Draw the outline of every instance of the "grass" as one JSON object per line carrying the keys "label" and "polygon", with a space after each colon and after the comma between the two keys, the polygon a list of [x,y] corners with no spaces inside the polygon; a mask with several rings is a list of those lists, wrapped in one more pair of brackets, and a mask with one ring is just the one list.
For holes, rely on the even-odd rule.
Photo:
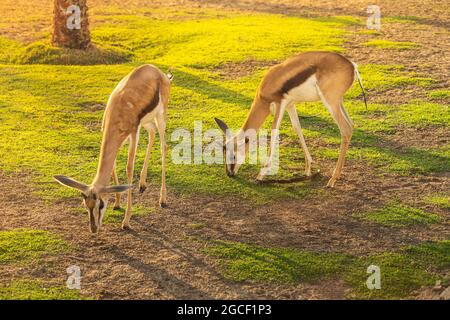
{"label": "grass", "polygon": [[0,286],[0,300],[75,300],[86,299],[82,296],[81,296],[78,290],[71,290],[63,286],[49,286],[40,281],[24,279],[12,281],[8,286]]}
{"label": "grass", "polygon": [[397,22],[411,24],[415,24],[419,23],[419,24],[425,19],[415,16],[391,16],[383,18],[384,21],[389,22]]}
{"label": "grass", "polygon": [[188,227],[195,230],[203,229],[205,226],[205,224],[203,223],[192,223],[188,224]]}
{"label": "grass", "polygon": [[380,40],[371,40],[363,44],[366,46],[371,47],[375,47],[381,49],[387,49],[406,50],[413,49],[418,47],[419,45],[415,43],[411,42],[400,42],[378,39]]}
{"label": "grass", "polygon": [[[115,224],[120,223],[123,221],[125,214],[125,209],[123,208],[116,210],[114,210],[112,205],[107,208],[103,222],[106,224]],[[133,217],[140,216],[145,216],[155,211],[155,208],[146,208],[139,206],[133,206]]]}
{"label": "grass", "polygon": [[[86,182],[94,175],[101,137],[100,126],[102,111],[108,96],[119,80],[138,64],[151,61],[165,68],[170,65],[177,66],[170,113],[169,134],[176,127],[192,128],[194,119],[203,120],[207,126],[212,127],[216,110],[227,110],[235,112],[235,124],[243,119],[250,104],[254,88],[246,88],[248,95],[241,94],[234,88],[227,88],[222,81],[212,79],[211,67],[224,60],[237,61],[253,58],[270,60],[283,58],[291,53],[299,51],[314,44],[315,48],[337,50],[343,40],[345,20],[314,21],[270,15],[273,25],[267,26],[268,15],[257,14],[246,17],[239,14],[225,14],[219,19],[186,20],[181,23],[172,21],[156,21],[140,16],[108,16],[108,20],[91,31],[97,44],[107,46],[115,43],[120,47],[133,52],[135,61],[128,65],[99,66],[5,65],[0,68],[4,72],[0,82],[5,86],[0,91],[0,110],[1,128],[0,151],[10,156],[0,159],[3,170],[7,172],[27,171],[33,174],[39,196],[50,199],[61,196],[74,196],[74,192],[49,184],[52,175],[62,173]],[[221,165],[192,167],[170,165],[168,175],[168,182],[178,190],[190,192],[194,189],[204,192],[248,194],[249,198],[257,199],[287,195],[302,197],[311,191],[305,189],[294,192],[272,188],[254,187],[253,172],[247,171],[247,179],[237,180],[225,179]],[[273,46],[273,41],[256,41],[256,34],[247,30],[259,30],[269,37],[276,37],[274,27],[280,28],[277,50],[267,50]],[[150,175],[158,182],[160,169],[158,158],[154,156]],[[220,34],[222,52],[210,44]],[[16,132],[19,125],[20,129],[13,146],[7,138],[12,132]],[[144,143],[141,144],[136,168],[142,165]],[[123,167],[126,151],[119,156],[119,172]],[[188,109],[190,117],[178,117]],[[152,52],[163,47],[165,49],[158,53]],[[303,32],[292,32],[299,27]],[[158,147],[153,154],[158,155]],[[11,93],[16,99],[10,99]],[[241,50],[233,50],[239,46]]]}
{"label": "grass", "polygon": [[15,56],[9,58],[12,63],[19,64],[34,64],[67,65],[94,65],[99,64],[103,65],[112,64],[119,64],[131,61],[133,56],[132,53],[124,49],[111,46],[102,46],[104,47],[93,46],[86,50],[74,50],[54,47],[44,42],[38,42],[30,45],[17,52]]}
{"label": "grass", "polygon": [[[307,50],[328,50],[342,52],[349,26],[364,24],[363,20],[344,17],[308,19],[278,15],[210,9],[144,8],[96,5],[91,8],[92,36],[97,49],[86,52],[71,51],[49,47],[49,31],[36,32],[29,25],[48,19],[48,9],[39,4],[19,9],[30,21],[18,21],[14,14],[4,13],[0,25],[0,34],[7,35],[12,25],[21,27],[19,32],[11,31],[12,36],[0,36],[0,166],[5,173],[25,172],[31,175],[35,192],[52,202],[55,198],[79,196],[75,192],[51,182],[53,174],[66,174],[89,184],[95,173],[101,137],[100,126],[103,110],[109,95],[120,79],[137,66],[144,63],[152,63],[164,70],[175,67],[169,114],[168,137],[179,127],[192,131],[195,120],[203,121],[203,130],[215,128],[213,117],[225,118],[230,127],[237,129],[245,118],[257,88],[267,68],[263,67],[246,76],[223,79],[217,71],[226,63],[240,65],[249,60],[264,62],[280,61],[293,54]],[[266,248],[249,244],[224,242],[209,244],[205,252],[218,260],[220,272],[230,281],[270,282],[296,284],[300,282],[315,283],[325,279],[341,278],[353,289],[351,298],[403,298],[424,285],[431,285],[449,269],[449,241],[427,243],[394,251],[358,257],[340,253],[320,253],[290,248]],[[394,143],[389,137],[401,128],[450,129],[448,106],[438,102],[448,97],[448,90],[430,90],[427,100],[404,101],[401,105],[377,104],[370,102],[370,94],[394,88],[431,88],[437,81],[408,71],[402,65],[359,65],[364,84],[369,94],[369,108],[367,113],[360,97],[360,88],[356,86],[346,95],[345,105],[356,125],[348,160],[361,161],[371,168],[406,175],[446,173],[450,171],[450,149],[448,145],[411,147]],[[283,198],[300,199],[316,193],[327,192],[306,182],[257,186],[253,181],[260,167],[245,165],[236,179],[227,179],[222,165],[176,165],[169,162],[167,180],[169,187],[185,194],[227,194],[259,203],[265,203]],[[0,263],[30,263],[48,255],[67,251],[70,247],[57,236],[43,230],[13,230],[0,232]],[[312,141],[318,148],[310,148],[315,160],[336,160],[340,139],[339,131],[321,103],[298,105],[302,123],[307,142]],[[440,216],[394,202],[363,217],[391,227],[405,227],[438,223]],[[0,298],[51,299],[80,298],[78,292],[36,281],[18,280],[0,288]],[[284,141],[290,142],[282,149],[280,178],[288,178],[303,170],[303,156],[296,138],[285,117],[281,133]],[[377,264],[382,268],[382,290],[370,291],[365,287],[367,266]],[[418,48],[416,43],[375,40],[365,44],[383,49],[404,50]],[[149,170],[149,181],[159,184],[160,170],[159,146],[156,142]],[[449,208],[448,197],[433,194],[424,201],[445,209]],[[104,223],[121,223],[124,213],[109,208]],[[136,177],[142,165],[146,139],[143,132],[136,164]],[[118,157],[119,176],[124,181],[126,149]],[[134,214],[145,215],[153,209],[134,206]],[[398,22],[417,22],[416,17],[391,17]],[[203,229],[203,223],[190,223],[188,228]],[[15,1],[9,0],[9,10],[17,10]],[[169,141],[172,151],[177,142]],[[380,34],[374,31],[362,31],[367,33]]]}
{"label": "grass", "polygon": [[428,93],[428,96],[432,99],[446,99],[450,98],[450,90],[433,90]]}
{"label": "grass", "polygon": [[[123,64],[83,66],[49,65],[56,62],[53,58],[46,58],[47,47],[37,50],[45,39],[28,46],[33,53],[22,62],[34,61],[47,64],[22,65],[0,64],[0,152],[5,156],[0,159],[2,170],[7,173],[26,172],[32,176],[36,193],[46,199],[75,196],[75,192],[51,182],[54,174],[65,174],[88,184],[94,176],[101,138],[100,126],[103,109],[109,95],[119,80],[139,64],[151,62],[165,70],[175,65],[175,74],[170,103],[168,137],[177,127],[192,130],[195,120],[202,121],[204,130],[216,127],[213,117],[225,118],[231,128],[238,128],[245,118],[257,88],[266,68],[260,69],[248,76],[226,81],[217,76],[216,68],[225,62],[241,63],[249,59],[263,61],[282,60],[286,57],[306,49],[341,50],[346,35],[345,26],[355,24],[354,20],[343,17],[308,19],[265,14],[245,14],[218,10],[179,12],[175,10],[155,12],[156,20],[146,16],[148,10],[139,15],[120,14],[116,11],[96,8],[91,17],[98,22],[92,30],[93,41],[101,48],[113,48],[132,54],[131,62]],[[349,155],[350,159],[365,159],[374,166],[382,166],[404,174],[442,172],[448,169],[448,150],[425,150],[386,148],[378,134],[394,130],[397,124],[405,122],[411,126],[448,125],[445,106],[423,102],[394,108],[388,105],[370,106],[369,112],[385,112],[384,118],[368,118],[360,98],[348,101],[347,108],[358,126]],[[168,185],[182,193],[232,194],[260,204],[286,197],[300,199],[317,192],[306,181],[287,185],[256,185],[254,181],[260,166],[245,165],[236,179],[226,179],[222,165],[177,165],[169,163],[167,177]],[[314,158],[336,160],[340,133],[321,104],[311,104],[306,108],[299,107],[302,114],[320,115],[305,121],[305,135],[308,141],[313,138],[333,146],[312,150]],[[382,90],[393,87],[412,85],[426,87],[433,83],[432,79],[421,77],[398,66],[365,65],[360,67],[367,90]],[[303,170],[302,152],[297,143],[282,150],[281,165],[296,170],[281,170],[279,178],[288,178]],[[159,143],[152,154],[149,174],[153,183],[159,183],[160,171]],[[26,50],[26,46],[19,42],[0,38],[1,52]],[[136,177],[143,162],[146,136],[143,132],[136,164]],[[118,168],[122,182],[125,175],[126,149],[119,154]],[[285,138],[296,139],[285,120],[282,133]],[[355,99],[361,94],[356,85],[346,99]],[[170,141],[169,145],[173,148],[177,141]],[[10,141],[11,136],[15,137],[13,145]],[[270,118],[264,126],[269,126]]]}
{"label": "grass", "polygon": [[325,277],[336,276],[344,271],[343,266],[348,264],[348,257],[340,254],[322,254],[306,252],[287,248],[265,248],[241,243],[221,242],[216,242],[204,251],[208,254],[218,258],[222,261],[222,275],[227,279],[235,281],[255,280],[256,281],[270,281],[284,283],[309,282],[317,281]]}
{"label": "grass", "polygon": [[[239,282],[246,281],[262,283],[286,283],[290,284],[305,283],[315,283],[322,280],[341,278],[352,288],[349,298],[368,299],[395,299],[405,297],[421,287],[434,284],[437,279],[443,279],[450,266],[450,240],[431,242],[403,248],[399,251],[373,254],[368,256],[358,257],[340,253],[319,253],[289,248],[282,248],[274,247],[270,248],[240,243],[218,241],[208,244],[204,252],[217,260],[220,273],[229,280]],[[381,290],[369,290],[366,285],[366,281],[369,275],[366,268],[371,265],[379,266],[381,271]]]}
{"label": "grass", "polygon": [[444,209],[450,210],[450,196],[446,195],[430,195],[425,198],[425,202],[428,203],[436,205],[441,208]]}
{"label": "grass", "polygon": [[416,225],[427,225],[440,222],[441,218],[438,215],[426,212],[421,209],[415,208],[402,204],[398,201],[394,201],[381,208],[373,211],[358,214],[356,215],[364,220],[375,222],[390,227],[406,227]]}
{"label": "grass", "polygon": [[[368,64],[359,67],[363,80],[364,86],[370,93],[371,89],[383,90],[393,88],[404,87],[408,85],[412,85],[422,87],[427,87],[434,83],[434,79],[418,76],[417,73],[405,71],[404,67],[400,65],[388,65]],[[358,86],[354,86],[352,91],[350,92],[350,96],[355,93],[360,94],[360,90]]]}
{"label": "grass", "polygon": [[[122,203],[122,208],[114,210],[112,201],[111,203],[108,203],[108,207],[103,220],[103,224],[118,224],[122,222],[124,218],[125,214],[125,205],[126,204]],[[148,215],[155,211],[155,207],[145,207],[137,205],[133,205],[133,217],[139,217]],[[84,215],[86,215],[86,209],[82,206],[74,209],[74,212]]]}
{"label": "grass", "polygon": [[[358,265],[349,267],[350,272],[345,275],[345,282],[353,288],[348,298],[365,299],[397,299],[406,297],[414,291],[424,286],[431,286],[435,284],[436,280],[443,278],[443,276],[439,276],[432,272],[428,272],[426,267],[422,267],[413,259],[405,253],[394,253],[389,252],[385,253],[375,254],[365,258],[359,258]],[[367,266],[374,265],[380,267],[381,277],[381,289],[377,290],[369,290],[366,285],[366,281],[370,274],[367,273]]]}
{"label": "grass", "polygon": [[21,264],[35,261],[45,256],[55,254],[66,252],[69,250],[69,245],[58,236],[47,231],[41,230],[35,230],[15,229],[17,230],[0,231],[0,264],[11,263],[19,263]]}

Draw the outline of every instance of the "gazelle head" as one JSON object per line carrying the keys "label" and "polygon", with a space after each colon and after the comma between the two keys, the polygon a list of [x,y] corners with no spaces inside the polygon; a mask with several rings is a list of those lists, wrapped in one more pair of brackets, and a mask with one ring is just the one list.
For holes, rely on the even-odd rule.
{"label": "gazelle head", "polygon": [[221,120],[215,117],[215,121],[219,127],[225,134],[225,143],[223,146],[223,154],[226,172],[229,177],[232,177],[236,175],[240,167],[244,162],[246,154],[247,149],[248,139],[239,139],[240,135],[233,136],[229,127]]}
{"label": "gazelle head", "polygon": [[53,177],[56,181],[63,185],[80,191],[83,198],[83,203],[87,210],[88,211],[90,224],[89,226],[92,233],[98,233],[102,225],[102,221],[107,207],[107,202],[102,196],[106,194],[115,193],[120,193],[127,190],[131,187],[127,185],[112,186],[104,187],[97,190],[91,186],[86,185],[66,176],[58,175]]}

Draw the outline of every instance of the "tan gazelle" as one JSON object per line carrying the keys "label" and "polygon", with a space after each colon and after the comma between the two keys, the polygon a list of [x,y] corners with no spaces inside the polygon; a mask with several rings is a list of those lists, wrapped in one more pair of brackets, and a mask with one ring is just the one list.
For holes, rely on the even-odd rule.
{"label": "tan gazelle", "polygon": [[[53,177],[61,184],[81,191],[89,215],[91,232],[95,233],[99,231],[106,208],[106,203],[103,197],[105,194],[116,193],[114,209],[120,208],[120,193],[128,190],[126,213],[121,228],[128,228],[132,212],[132,192],[131,188],[133,176],[135,158],[140,128],[144,127],[149,133],[149,142],[140,181],[140,188],[141,192],[145,191],[148,163],[156,129],[158,131],[161,145],[162,173],[160,199],[160,206],[166,206],[166,183],[165,179],[166,163],[166,146],[165,135],[167,112],[172,74],[166,75],[153,65],[143,65],[134,70],[120,81],[110,96],[104,114],[102,128],[103,135],[97,172],[93,181],[89,186],[64,176]],[[126,172],[129,185],[120,185],[110,186],[111,174],[118,185],[115,163],[119,148],[128,139],[130,143]]]}
{"label": "tan gazelle", "polygon": [[[348,89],[352,86],[356,77],[362,89],[365,103],[366,99],[357,65],[338,53],[328,52],[311,51],[297,55],[276,66],[270,68],[261,83],[245,123],[236,135],[231,135],[227,125],[219,119],[214,119],[226,136],[226,143],[224,149],[224,157],[226,161],[226,171],[229,176],[235,176],[242,162],[235,159],[245,159],[245,154],[248,150],[246,134],[249,130],[259,130],[270,113],[274,112],[274,120],[272,126],[273,132],[278,132],[285,110],[289,114],[292,125],[298,135],[305,157],[305,176],[311,176],[311,170],[312,158],[306,145],[295,106],[299,102],[307,102],[322,101],[339,127],[342,138],[339,157],[332,176],[328,183],[328,187],[333,187],[340,176],[353,131],[353,123],[343,106],[343,98]],[[271,171],[277,135],[271,134],[270,152],[267,163],[261,170],[257,179],[262,180]]]}

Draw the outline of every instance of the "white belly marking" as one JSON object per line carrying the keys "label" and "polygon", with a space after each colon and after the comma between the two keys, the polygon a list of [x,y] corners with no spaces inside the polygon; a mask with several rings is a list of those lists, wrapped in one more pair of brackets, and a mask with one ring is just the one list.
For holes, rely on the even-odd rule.
{"label": "white belly marking", "polygon": [[289,99],[295,102],[312,102],[320,100],[320,96],[318,94],[316,86],[317,80],[316,76],[312,75],[303,83],[299,86],[295,87],[285,94],[285,98]]}

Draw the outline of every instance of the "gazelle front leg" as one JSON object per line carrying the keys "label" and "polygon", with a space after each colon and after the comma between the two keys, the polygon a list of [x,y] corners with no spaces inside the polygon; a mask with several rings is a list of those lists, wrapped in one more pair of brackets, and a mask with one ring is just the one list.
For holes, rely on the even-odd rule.
{"label": "gazelle front leg", "polygon": [[[128,155],[127,166],[126,170],[127,174],[128,184],[131,186],[133,181],[134,164],[138,142],[139,136],[139,129],[135,130],[137,131],[130,135],[130,143]],[[129,223],[132,213],[132,189],[131,187],[128,189],[127,202],[127,207],[124,219],[122,223],[122,229],[126,229],[130,228]]]}
{"label": "gazelle front leg", "polygon": [[272,129],[270,145],[270,152],[269,157],[265,166],[261,169],[259,174],[257,178],[258,181],[262,181],[266,175],[272,173],[273,160],[274,154],[276,151],[275,147],[278,139],[279,139],[279,130],[283,116],[287,106],[290,104],[290,101],[286,99],[283,99],[280,104],[279,108],[276,109],[274,119],[272,126]]}
{"label": "gazelle front leg", "polygon": [[305,139],[303,135],[295,104],[291,104],[287,109],[287,111],[290,117],[292,125],[299,137],[302,149],[303,149],[305,156],[305,175],[309,177],[310,175],[311,177],[311,165],[313,160],[307,147]]}
{"label": "gazelle front leg", "polygon": [[[116,210],[120,209],[120,205],[121,195],[120,193],[116,193],[115,196],[115,201],[113,209]],[[119,182],[116,170],[116,166],[115,163],[113,169],[112,174],[113,180],[115,185],[119,185]]]}
{"label": "gazelle front leg", "polygon": [[148,129],[149,139],[146,154],[144,161],[143,167],[141,172],[139,186],[140,193],[142,193],[146,190],[147,186],[146,182],[147,178],[148,170],[148,165],[151,153],[155,138],[155,129],[156,128],[152,127]]}
{"label": "gazelle front leg", "polygon": [[165,138],[166,122],[166,114],[161,114],[156,118],[156,123],[160,139],[161,157],[162,166],[161,185],[160,198],[159,203],[162,208],[166,207],[167,202],[166,187],[166,159],[167,147]]}

